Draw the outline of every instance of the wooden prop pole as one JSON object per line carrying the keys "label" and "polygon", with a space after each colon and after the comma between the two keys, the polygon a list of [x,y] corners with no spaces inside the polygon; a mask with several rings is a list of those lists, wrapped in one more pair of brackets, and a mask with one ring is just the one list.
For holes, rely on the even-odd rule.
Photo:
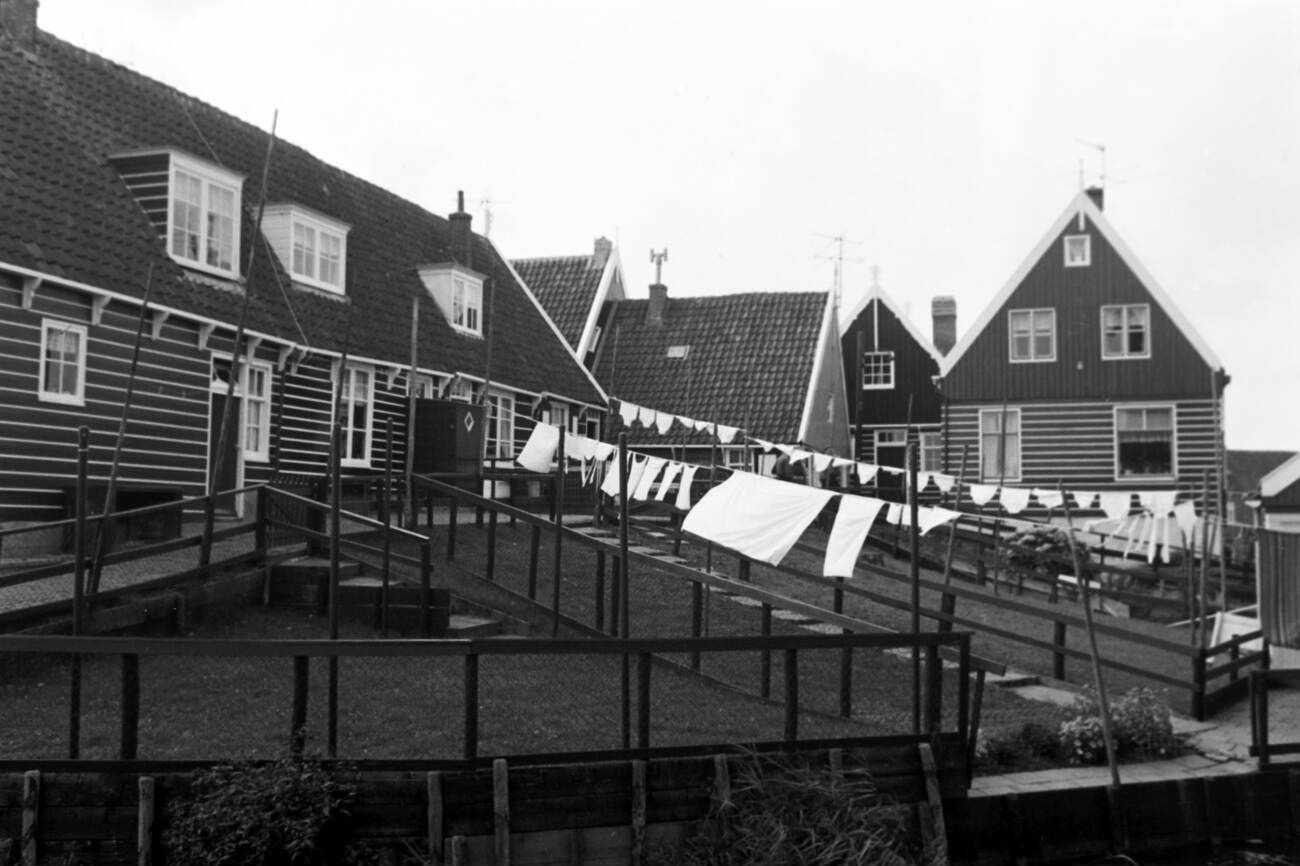
{"label": "wooden prop pole", "polygon": [[[910,523],[909,534],[909,570],[911,586],[911,629],[914,636],[921,633],[920,601],[919,530],[919,507],[917,493],[918,472],[916,442],[908,442],[906,448],[908,480],[908,511]],[[921,647],[914,643],[912,650],[912,687],[913,733],[921,733]]]}
{"label": "wooden prop pole", "polygon": [[413,298],[411,320],[410,357],[408,376],[408,399],[404,470],[403,477],[404,481],[401,516],[402,525],[415,530],[418,520],[418,507],[415,502],[413,483],[413,469],[415,450],[417,446],[415,431],[415,417],[417,393],[416,384],[418,349],[420,297]]}

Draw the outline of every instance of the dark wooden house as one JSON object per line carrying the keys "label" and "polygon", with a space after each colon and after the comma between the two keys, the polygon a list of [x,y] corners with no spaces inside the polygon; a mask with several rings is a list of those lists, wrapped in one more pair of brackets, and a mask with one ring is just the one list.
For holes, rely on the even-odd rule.
{"label": "dark wooden house", "polygon": [[1089,490],[1183,490],[1198,494],[1208,480],[1211,508],[1219,508],[1223,459],[1222,397],[1229,378],[1214,352],[1102,215],[1103,191],[1090,188],[1073,199],[940,366],[940,387],[946,401],[943,424],[945,465],[954,473],[963,444],[978,458],[972,472],[983,482]]}
{"label": "dark wooden house", "polygon": [[[435,447],[434,442],[407,442],[408,396],[457,398],[485,405],[485,455],[509,459],[525,438],[538,400],[594,415],[605,412],[605,397],[509,264],[461,211],[444,218],[315,158],[303,148],[277,140],[267,163],[268,133],[192,97],[38,30],[34,3],[0,0],[0,101],[5,113],[0,143],[0,524],[61,517],[74,479],[76,427],[89,426],[92,485],[104,483],[117,431],[143,297],[150,295],[120,474],[124,492],[200,495],[213,471],[238,322],[247,323],[234,390],[233,425],[219,488],[324,472],[334,412],[343,416],[342,462],[349,475],[381,470],[390,420],[399,466],[408,450]],[[263,166],[268,165],[263,221],[257,224]]]}
{"label": "dark wooden house", "polygon": [[1258,489],[1246,497],[1245,503],[1255,510],[1257,525],[1269,529],[1300,533],[1300,454],[1292,454],[1288,459],[1260,478]]}
{"label": "dark wooden house", "polygon": [[[855,460],[892,467],[904,467],[907,444],[913,443],[916,447],[922,472],[943,472],[942,399],[935,382],[943,355],[916,327],[879,284],[875,284],[843,320],[841,336],[842,352]],[[955,301],[950,298],[935,298],[934,313],[937,333],[952,333],[955,326]],[[875,487],[894,498],[903,489],[904,475],[878,473]]]}

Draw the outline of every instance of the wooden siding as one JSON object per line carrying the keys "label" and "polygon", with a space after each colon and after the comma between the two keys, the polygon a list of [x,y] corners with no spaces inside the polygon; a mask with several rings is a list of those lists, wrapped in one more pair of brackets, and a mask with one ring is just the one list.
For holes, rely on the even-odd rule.
{"label": "wooden siding", "polygon": [[170,157],[167,152],[132,156],[111,160],[123,181],[161,236],[166,235],[169,211]]}
{"label": "wooden siding", "polygon": [[[1055,488],[1059,482],[1068,489],[1091,490],[1185,490],[1199,495],[1207,472],[1212,496],[1217,495],[1218,479],[1216,456],[1217,430],[1213,400],[1170,400],[1175,409],[1175,480],[1145,480],[1140,476],[1115,477],[1116,457],[1114,411],[1120,404],[1101,402],[1073,402],[1009,403],[1007,408],[1021,410],[1021,478],[1007,481],[1008,486]],[[968,481],[979,482],[979,409],[1001,409],[1000,403],[950,406],[945,431],[945,472],[958,473],[962,445],[969,445]],[[984,483],[997,483],[993,477]]]}
{"label": "wooden siding", "polygon": [[[932,380],[938,373],[938,364],[926,348],[918,343],[894,313],[877,299],[873,299],[862,311],[841,338],[842,351],[851,422],[859,428],[897,425],[938,423],[941,418],[941,397]],[[893,351],[895,355],[895,386],[891,389],[863,389],[860,365],[862,354],[869,351]],[[875,314],[878,310],[878,341]]]}
{"label": "wooden siding", "polygon": [[[1034,267],[950,372],[943,383],[943,391],[951,401],[1007,399],[1012,402],[1045,399],[1135,400],[1211,395],[1211,370],[1199,353],[1091,222],[1085,230],[1092,237],[1090,266],[1064,268],[1063,236],[1079,234],[1077,222],[1073,219]],[[1150,358],[1130,360],[1102,360],[1101,311],[1103,305],[1148,303],[1150,307]],[[1013,364],[1009,362],[1008,310],[1052,307],[1056,312],[1056,361]]]}

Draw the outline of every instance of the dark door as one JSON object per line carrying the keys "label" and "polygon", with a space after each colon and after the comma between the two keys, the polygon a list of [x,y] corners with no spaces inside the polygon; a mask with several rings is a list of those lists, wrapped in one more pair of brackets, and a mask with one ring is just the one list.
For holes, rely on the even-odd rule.
{"label": "dark door", "polygon": [[[878,497],[889,501],[904,502],[905,474],[888,472],[878,468],[875,480]],[[904,468],[906,460],[906,447],[902,445],[876,445],[876,461],[879,466],[884,467]]]}
{"label": "dark door", "polygon": [[[221,435],[222,420],[227,399],[226,394],[213,391],[210,395],[210,430],[208,470],[209,479],[215,481],[215,490],[233,490],[238,485],[240,398],[234,397],[228,429],[228,436],[222,454],[219,468],[217,458]],[[235,498],[233,494],[217,497],[216,508],[222,512],[235,513]]]}

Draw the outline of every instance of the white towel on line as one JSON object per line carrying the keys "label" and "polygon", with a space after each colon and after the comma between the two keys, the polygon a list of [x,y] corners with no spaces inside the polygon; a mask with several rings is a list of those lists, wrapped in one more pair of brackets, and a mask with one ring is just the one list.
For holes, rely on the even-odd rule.
{"label": "white towel on line", "polygon": [[1000,489],[999,500],[1001,505],[1008,514],[1018,514],[1028,506],[1031,490],[1025,488],[1003,487]]}
{"label": "white towel on line", "polygon": [[705,494],[684,519],[682,527],[684,531],[723,545],[756,560],[777,565],[833,494],[829,491],[788,483],[746,472],[737,472]]}
{"label": "white towel on line", "polygon": [[676,508],[684,511],[691,508],[691,486],[695,475],[700,467],[686,463],[683,470],[675,503]]}
{"label": "white towel on line", "polygon": [[850,495],[844,495],[840,499],[838,512],[827,541],[823,570],[824,575],[830,577],[851,577],[858,557],[870,528],[880,510],[887,503],[875,498]]}
{"label": "white towel on line", "polygon": [[650,498],[654,482],[668,461],[662,458],[654,457],[646,457],[643,469],[639,476],[635,491],[630,494],[631,498],[635,500],[645,500]]}
{"label": "white towel on line", "polygon": [[638,414],[638,419],[641,425],[648,429],[655,423],[658,413],[653,408],[645,407],[641,407]]}
{"label": "white towel on line", "polygon": [[970,484],[968,491],[972,501],[976,505],[981,507],[985,505],[997,494],[998,490],[997,486],[984,484]]}
{"label": "white towel on line", "polygon": [[660,501],[665,501],[673,482],[682,470],[682,463],[671,462],[664,471],[656,493],[654,498]]}
{"label": "white towel on line", "polygon": [[635,404],[621,400],[619,414],[625,426],[630,426],[639,415],[640,407]]}
{"label": "white towel on line", "polygon": [[516,462],[524,468],[537,473],[549,472],[559,444],[559,428],[551,425],[539,422],[534,427],[523,449],[516,458]]}
{"label": "white towel on line", "polygon": [[1112,519],[1118,519],[1128,516],[1131,509],[1131,492],[1102,492],[1098,494],[1101,509]]}

